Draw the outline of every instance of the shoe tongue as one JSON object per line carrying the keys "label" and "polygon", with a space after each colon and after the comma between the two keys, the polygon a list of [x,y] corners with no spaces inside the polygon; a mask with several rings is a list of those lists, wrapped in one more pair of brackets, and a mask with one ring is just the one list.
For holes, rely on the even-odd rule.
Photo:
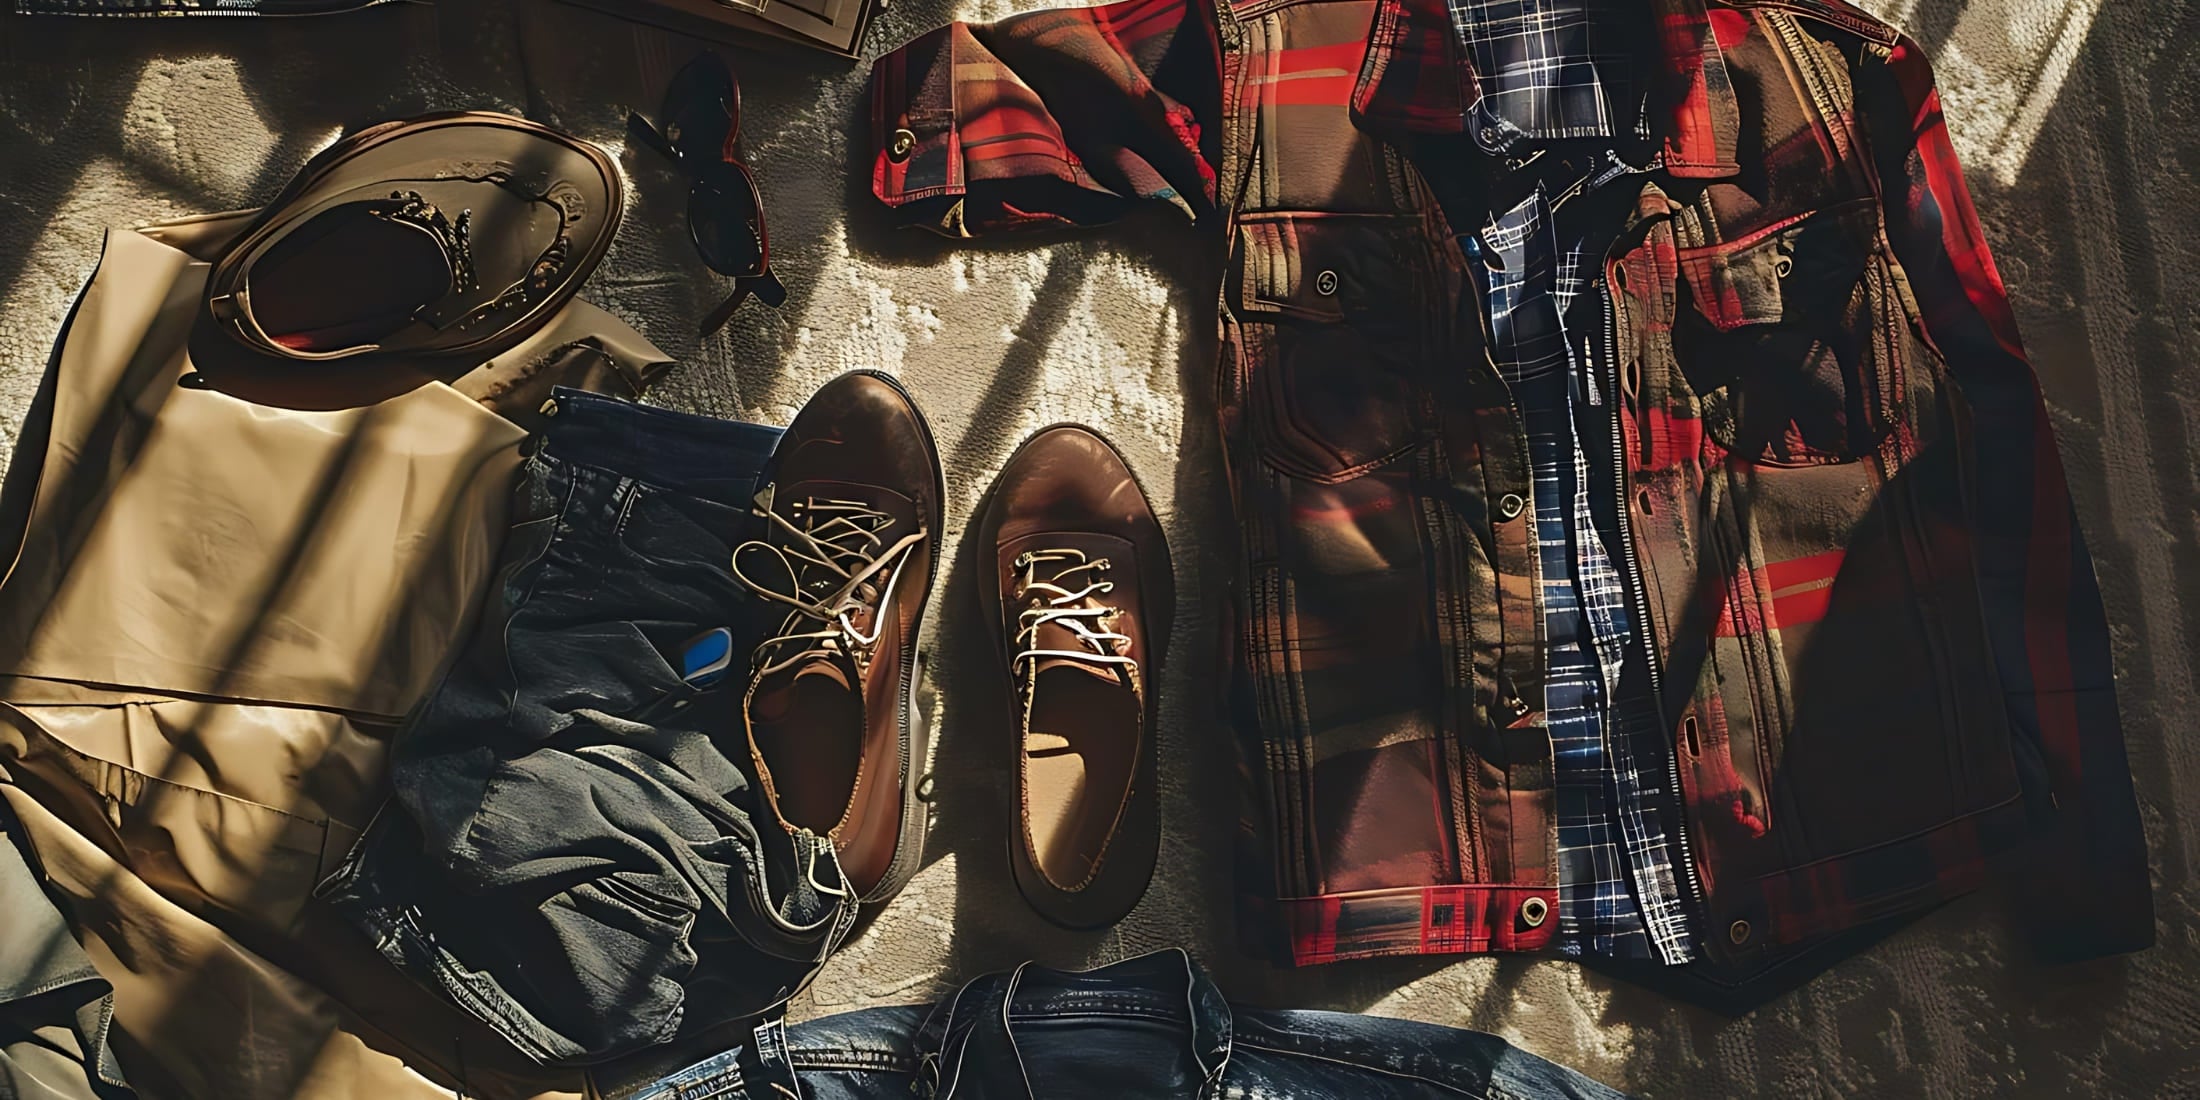
{"label": "shoe tongue", "polygon": [[1037,659],[1031,663],[1034,678],[1045,675],[1073,671],[1113,684],[1120,682],[1119,670],[1122,666],[1106,663],[1051,656]]}
{"label": "shoe tongue", "polygon": [[[1025,650],[1047,650],[1091,655],[1096,657],[1116,652],[1111,648],[1096,652],[1069,624],[1073,621],[1082,623],[1090,630],[1106,630],[1105,620],[1097,617],[1087,617],[1079,620],[1054,619],[1040,625],[1024,646]],[[1072,669],[1111,683],[1118,681],[1118,666],[1112,663],[1055,656],[1034,658],[1030,665],[1035,675],[1059,669]]]}
{"label": "shoe tongue", "polygon": [[779,720],[786,717],[800,697],[798,689],[812,691],[822,688],[834,688],[852,693],[856,691],[854,671],[848,658],[821,652],[811,652],[796,663],[773,674],[760,684],[750,705],[757,716],[767,720]]}
{"label": "shoe tongue", "polygon": [[845,660],[825,653],[815,653],[807,657],[799,664],[788,670],[788,683],[791,687],[816,678],[822,678],[829,684],[851,691],[855,689],[852,673]]}

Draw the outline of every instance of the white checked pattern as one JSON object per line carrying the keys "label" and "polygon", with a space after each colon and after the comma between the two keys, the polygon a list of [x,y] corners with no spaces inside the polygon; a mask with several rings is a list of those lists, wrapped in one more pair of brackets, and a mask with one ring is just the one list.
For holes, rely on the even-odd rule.
{"label": "white checked pattern", "polygon": [[1559,846],[1561,952],[1682,962],[1694,955],[1657,807],[1668,794],[1657,781],[1657,723],[1632,720],[1607,732],[1630,632],[1623,585],[1597,531],[1573,409],[1588,363],[1575,363],[1562,319],[1567,306],[1583,291],[1583,243],[1561,249],[1546,198],[1540,190],[1494,221],[1468,247],[1481,277],[1493,360],[1512,391],[1528,434],[1546,635],[1545,722],[1553,743]]}
{"label": "white checked pattern", "polygon": [[1631,127],[1640,113],[1632,92],[1632,59],[1612,48],[1635,36],[1620,30],[1620,13],[1609,0],[1447,0],[1451,16],[1473,66],[1482,97],[1475,107],[1485,146],[1508,147],[1515,141],[1615,136]]}

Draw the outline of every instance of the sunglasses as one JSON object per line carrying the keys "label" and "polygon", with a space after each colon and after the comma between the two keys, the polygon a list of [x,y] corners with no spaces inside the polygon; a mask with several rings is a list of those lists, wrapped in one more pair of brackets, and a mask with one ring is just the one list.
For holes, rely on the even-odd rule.
{"label": "sunglasses", "polygon": [[777,309],[786,299],[786,290],[771,269],[768,238],[758,189],[751,171],[735,153],[740,127],[740,95],[736,79],[718,54],[705,52],[676,74],[667,90],[655,124],[630,110],[627,121],[629,137],[666,157],[693,181],[688,196],[688,222],[691,241],[708,267],[735,280],[733,293],[702,322],[704,336],[718,331],[751,295]]}

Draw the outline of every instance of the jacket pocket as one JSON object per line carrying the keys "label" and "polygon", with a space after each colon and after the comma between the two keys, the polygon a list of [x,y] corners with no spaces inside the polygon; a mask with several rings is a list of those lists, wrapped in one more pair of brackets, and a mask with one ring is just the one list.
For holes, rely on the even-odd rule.
{"label": "jacket pocket", "polygon": [[1264,211],[1242,216],[1237,228],[1240,263],[1234,305],[1245,325],[1243,407],[1264,459],[1282,473],[1322,482],[1353,478],[1400,455],[1414,444],[1428,332],[1426,241],[1417,238],[1421,222],[1417,217]]}
{"label": "jacket pocket", "polygon": [[1732,242],[1679,250],[1682,295],[1693,308],[1681,310],[1673,337],[1688,387],[1698,396],[1706,437],[1730,454],[1764,466],[1798,466],[1847,463],[1875,453],[1908,417],[1913,345],[1891,259],[1884,248],[1878,207],[1866,199],[1790,218]]}

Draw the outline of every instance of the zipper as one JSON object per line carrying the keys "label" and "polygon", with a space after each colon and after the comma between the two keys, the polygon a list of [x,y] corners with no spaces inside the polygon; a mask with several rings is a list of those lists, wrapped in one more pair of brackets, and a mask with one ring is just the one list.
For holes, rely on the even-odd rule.
{"label": "zipper", "polygon": [[[1621,419],[1625,414],[1625,398],[1620,385],[1617,346],[1617,290],[1608,274],[1604,293],[1603,326],[1604,355],[1612,414],[1613,477],[1620,491],[1615,508],[1621,554],[1622,571],[1636,619],[1635,631],[1643,653],[1653,706],[1662,727],[1665,713],[1662,679],[1653,638],[1654,627],[1630,516],[1631,502],[1625,436]],[[1698,913],[1706,909],[1706,899],[1689,836],[1688,807],[1683,787],[1679,758],[1681,750],[1668,733],[1668,778],[1676,810],[1674,826],[1684,889]]]}

